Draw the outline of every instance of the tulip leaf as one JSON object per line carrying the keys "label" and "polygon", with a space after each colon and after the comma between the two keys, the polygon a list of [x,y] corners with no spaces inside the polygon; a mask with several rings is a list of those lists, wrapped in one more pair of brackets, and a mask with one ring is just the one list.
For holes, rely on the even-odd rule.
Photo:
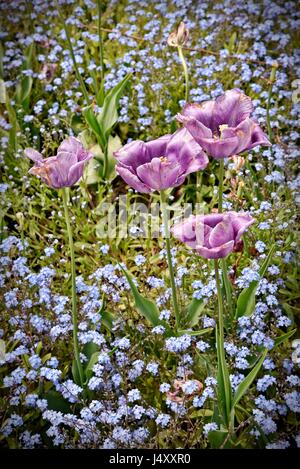
{"label": "tulip leaf", "polygon": [[224,423],[227,427],[229,421],[232,399],[232,391],[227,364],[226,362],[224,348],[222,344],[221,338],[218,332],[218,328],[216,326],[217,359],[218,361],[218,374],[217,372],[218,390],[219,395],[218,397],[218,401],[221,407],[221,413],[223,417]]}
{"label": "tulip leaf", "polygon": [[5,104],[6,100],[6,92],[5,83],[3,79],[0,79],[0,102],[1,104]]}
{"label": "tulip leaf", "polygon": [[199,317],[203,310],[205,305],[202,299],[193,298],[187,309],[187,315],[185,321],[186,325],[190,327],[191,327],[195,326],[198,322],[199,321]]}
{"label": "tulip leaf", "polygon": [[100,353],[99,351],[95,351],[91,356],[84,370],[84,371],[87,381],[92,377],[93,373],[93,368],[95,364],[97,364]]}
{"label": "tulip leaf", "polygon": [[79,372],[76,360],[74,359],[72,363],[72,375],[75,383],[80,386],[81,385],[81,381]]}
{"label": "tulip leaf", "polygon": [[24,105],[24,104],[26,100],[29,96],[31,92],[33,80],[31,76],[23,76],[20,81],[17,85],[16,90],[16,98],[18,103]]}
{"label": "tulip leaf", "polygon": [[136,307],[140,314],[143,315],[154,327],[160,323],[159,316],[159,312],[154,302],[148,299],[143,297],[138,291],[129,273],[121,267],[122,271],[123,271],[130,286],[135,302]]}
{"label": "tulip leaf", "polygon": [[282,343],[283,343],[295,334],[296,330],[297,329],[293,329],[293,330],[287,332],[280,336],[275,339],[274,340],[274,348],[278,346]]}
{"label": "tulip leaf", "polygon": [[232,410],[234,413],[234,407],[236,406],[247,391],[255,379],[268,353],[268,349],[265,349],[260,359],[253,369],[252,369],[242,382],[239,385],[236,390],[233,399],[232,406]]}
{"label": "tulip leaf", "polygon": [[112,128],[118,119],[118,106],[119,100],[132,74],[127,74],[122,81],[121,81],[112,89],[108,92],[104,99],[103,106],[102,110],[97,119],[101,127],[106,138],[107,138]]}
{"label": "tulip leaf", "polygon": [[212,449],[216,449],[220,448],[228,436],[228,432],[227,431],[215,430],[209,432],[207,437]]}
{"label": "tulip leaf", "polygon": [[98,121],[91,107],[86,107],[82,112],[85,119],[91,130],[95,135],[100,146],[102,150],[103,152],[105,148],[107,143],[107,140],[104,133],[101,125]]}
{"label": "tulip leaf", "polygon": [[188,330],[179,330],[178,333],[180,335],[187,335],[196,336],[200,336],[204,335],[213,331],[213,328],[206,328],[198,331]]}
{"label": "tulip leaf", "polygon": [[47,408],[50,410],[59,411],[63,413],[69,413],[70,411],[70,405],[68,401],[64,398],[62,396],[60,393],[52,389],[51,389],[41,396],[42,397],[47,400],[48,406]]}
{"label": "tulip leaf", "polygon": [[[238,298],[237,303],[236,314],[236,318],[243,316],[251,316],[255,308],[256,300],[256,291],[260,280],[256,280],[252,281],[248,287],[243,289]],[[275,245],[273,245],[270,250],[268,255],[264,262],[259,271],[260,278],[262,278],[264,275],[270,262],[275,249]]]}

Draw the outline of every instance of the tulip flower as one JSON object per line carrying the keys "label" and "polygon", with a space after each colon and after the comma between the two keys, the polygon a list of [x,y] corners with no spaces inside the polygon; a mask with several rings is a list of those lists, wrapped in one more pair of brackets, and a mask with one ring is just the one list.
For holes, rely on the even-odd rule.
{"label": "tulip flower", "polygon": [[29,173],[40,176],[45,183],[50,187],[61,190],[69,245],[71,261],[72,307],[73,337],[74,357],[75,361],[73,367],[76,371],[75,375],[79,374],[79,383],[83,388],[84,384],[84,373],[80,358],[80,354],[78,338],[77,298],[76,295],[76,276],[75,255],[72,228],[68,205],[67,187],[71,186],[77,182],[82,176],[84,167],[87,161],[94,156],[85,150],[79,140],[73,137],[69,137],[62,142],[57,151],[57,155],[47,158],[43,158],[42,154],[31,148],[24,149],[27,157],[34,161],[34,165],[29,171]]}
{"label": "tulip flower", "polygon": [[259,145],[267,146],[271,145],[267,137],[260,127],[250,116],[253,111],[253,106],[251,98],[237,89],[233,89],[227,91],[215,100],[206,101],[199,104],[187,104],[183,109],[182,113],[177,115],[177,118],[191,134],[207,154],[217,159],[220,159],[238,154],[244,151],[249,150]]}
{"label": "tulip flower", "polygon": [[181,47],[185,45],[188,39],[189,35],[189,31],[186,27],[184,23],[185,22],[180,22],[179,26],[178,27],[175,31],[171,32],[167,40],[169,46],[176,47]]}
{"label": "tulip flower", "polygon": [[204,169],[208,163],[208,158],[201,148],[195,141],[186,129],[181,129],[171,135],[169,134],[148,142],[139,141],[134,141],[127,144],[119,150],[114,153],[118,161],[116,168],[117,173],[123,178],[126,183],[138,191],[146,193],[163,190],[169,188],[181,185],[188,174]]}
{"label": "tulip flower", "polygon": [[186,220],[174,226],[172,231],[175,237],[189,246],[201,256],[207,259],[214,259],[225,258],[237,245],[242,235],[255,220],[249,214],[243,213],[239,213],[231,211],[226,213],[216,213],[205,215],[191,216]]}
{"label": "tulip flower", "polygon": [[80,179],[83,173],[84,166],[88,160],[92,158],[92,154],[85,150],[79,140],[71,136],[62,142],[57,151],[57,155],[47,158],[43,158],[42,154],[31,148],[25,149],[25,155],[35,163],[28,173],[40,176],[43,181],[49,186],[56,189],[72,186],[74,184]]}

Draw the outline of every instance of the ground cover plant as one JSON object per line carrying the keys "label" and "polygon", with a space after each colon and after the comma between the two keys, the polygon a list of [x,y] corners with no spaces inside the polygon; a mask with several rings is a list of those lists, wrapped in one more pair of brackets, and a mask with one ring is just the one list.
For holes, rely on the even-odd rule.
{"label": "ground cover plant", "polygon": [[299,186],[298,164],[299,60],[299,13],[296,2],[221,0],[217,2],[173,1],[15,0],[1,3],[0,94],[1,250],[0,277],[0,446],[4,448],[202,448],[283,449],[300,447],[298,416],[300,410],[299,375],[299,272],[297,264]]}

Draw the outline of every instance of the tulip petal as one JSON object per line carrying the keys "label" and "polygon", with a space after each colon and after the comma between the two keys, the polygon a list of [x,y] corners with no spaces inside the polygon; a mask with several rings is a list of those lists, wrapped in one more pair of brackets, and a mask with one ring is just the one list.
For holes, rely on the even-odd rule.
{"label": "tulip petal", "polygon": [[150,187],[154,190],[161,190],[166,189],[170,187],[174,187],[177,183],[178,179],[182,174],[181,166],[178,163],[172,164],[167,161],[163,161],[159,158],[153,158],[150,163],[147,163],[137,168],[137,174],[141,181]]}
{"label": "tulip petal", "polygon": [[228,212],[228,216],[230,217],[232,226],[234,231],[234,236],[235,242],[239,241],[242,235],[248,228],[251,225],[255,222],[255,220],[250,214],[244,213]]}
{"label": "tulip petal", "polygon": [[198,121],[204,126],[209,129],[211,129],[214,131],[218,129],[213,129],[213,116],[215,101],[210,100],[200,103],[189,103],[185,105],[180,116],[181,118],[181,115]]}
{"label": "tulip petal", "polygon": [[166,150],[168,144],[172,136],[171,134],[167,134],[157,139],[146,142],[145,145],[147,149],[149,155],[151,159],[154,158],[160,158],[158,157],[166,156],[167,151]]}
{"label": "tulip petal", "polygon": [[133,171],[132,168],[125,167],[125,165],[122,165],[118,164],[115,169],[118,174],[122,177],[125,182],[139,192],[148,193],[152,192],[152,188],[143,183]]}
{"label": "tulip petal", "polygon": [[230,252],[232,252],[234,245],[234,241],[232,240],[220,246],[212,248],[208,248],[203,246],[196,246],[196,250],[199,255],[207,259],[217,259],[226,257]]}
{"label": "tulip petal", "polygon": [[233,155],[237,153],[237,149],[239,145],[239,139],[238,135],[233,137],[221,139],[217,138],[213,139],[213,138],[208,139],[206,138],[198,138],[197,140],[203,149],[205,151],[215,159],[220,159],[228,157]]}
{"label": "tulip petal", "polygon": [[174,133],[167,146],[166,151],[166,156],[169,162],[173,162],[171,161],[177,162],[181,165],[182,169],[186,175],[196,171],[204,169],[207,165],[209,161],[207,155],[203,151],[199,144],[195,140],[187,129],[183,128]]}
{"label": "tulip petal", "polygon": [[199,144],[199,138],[212,138],[213,134],[210,128],[206,127],[202,122],[194,118],[189,117],[182,114],[177,114],[176,118],[179,122],[183,124],[184,126],[190,133]]}
{"label": "tulip petal", "polygon": [[232,240],[234,240],[234,230],[231,223],[231,220],[229,216],[224,216],[223,220],[214,227],[211,232],[209,238],[209,245],[213,248],[223,245],[228,242]]}
{"label": "tulip petal", "polygon": [[235,127],[239,124],[244,120],[250,116],[253,111],[253,106],[251,98],[239,90],[237,89],[233,89],[227,91],[216,99],[215,104],[213,111],[213,122],[214,128],[218,129],[219,125],[226,124],[230,127]]}
{"label": "tulip petal", "polygon": [[138,140],[129,143],[114,153],[114,155],[120,163],[124,164],[127,167],[131,167],[135,171],[138,166],[147,163],[151,161],[151,157],[146,144],[142,141]]}
{"label": "tulip petal", "polygon": [[24,152],[25,152],[25,155],[33,161],[35,162],[39,162],[43,160],[43,158],[42,154],[32,148],[26,148]]}

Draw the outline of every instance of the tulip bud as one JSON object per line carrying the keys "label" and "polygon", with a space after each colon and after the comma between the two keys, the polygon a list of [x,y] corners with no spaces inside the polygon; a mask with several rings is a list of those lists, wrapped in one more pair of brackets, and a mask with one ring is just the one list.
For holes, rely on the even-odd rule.
{"label": "tulip bud", "polygon": [[234,165],[234,169],[237,171],[239,171],[245,164],[245,158],[241,156],[235,155],[233,155],[231,159],[233,161]]}
{"label": "tulip bud", "polygon": [[171,33],[170,34],[167,41],[169,46],[176,47],[181,47],[185,45],[188,39],[189,35],[189,31],[186,27],[184,23],[185,22],[181,22],[176,30]]}
{"label": "tulip bud", "polygon": [[25,221],[24,214],[21,212],[17,212],[16,215],[16,219],[19,225],[19,230],[22,231],[24,227],[24,219]]}

